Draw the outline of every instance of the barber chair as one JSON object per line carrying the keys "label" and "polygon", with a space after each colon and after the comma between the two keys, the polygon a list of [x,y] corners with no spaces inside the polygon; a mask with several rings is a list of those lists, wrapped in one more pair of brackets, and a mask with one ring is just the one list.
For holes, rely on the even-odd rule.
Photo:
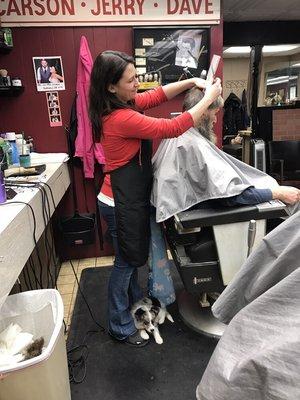
{"label": "barber chair", "polygon": [[189,327],[199,332],[218,338],[222,335],[225,325],[214,318],[210,310],[211,306],[218,296],[231,281],[250,253],[259,243],[266,234],[267,220],[275,220],[282,221],[281,217],[286,217],[285,204],[276,200],[252,206],[226,207],[221,207],[213,205],[200,204],[197,209],[193,209],[179,213],[164,223],[165,234],[174,261],[183,282],[185,290],[177,297],[179,312],[182,319]]}

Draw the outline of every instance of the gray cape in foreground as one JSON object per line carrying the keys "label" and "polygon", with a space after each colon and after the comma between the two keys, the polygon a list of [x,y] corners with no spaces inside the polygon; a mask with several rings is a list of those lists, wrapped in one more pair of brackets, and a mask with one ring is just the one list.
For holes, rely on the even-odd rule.
{"label": "gray cape in foreground", "polygon": [[285,400],[300,399],[300,215],[298,211],[265,237],[261,243],[251,255],[237,274],[213,306],[213,313],[217,318],[226,323],[230,322],[218,344],[212,356],[200,383],[197,389],[197,400]]}
{"label": "gray cape in foreground", "polygon": [[180,212],[188,209],[198,203],[211,199],[223,198],[237,195],[252,185],[258,188],[273,188],[279,185],[274,179],[261,171],[250,166],[234,158],[220,150],[212,143],[201,135],[195,128],[191,128],[178,138],[163,140],[153,158],[154,180],[151,201],[156,208],[156,221],[161,222]]}

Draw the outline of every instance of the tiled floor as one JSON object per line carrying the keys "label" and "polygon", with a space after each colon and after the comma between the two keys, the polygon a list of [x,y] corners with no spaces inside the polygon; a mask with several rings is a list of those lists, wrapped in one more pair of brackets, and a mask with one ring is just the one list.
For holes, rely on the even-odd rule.
{"label": "tiled floor", "polygon": [[[58,289],[62,297],[64,305],[64,318],[68,331],[71,321],[78,287],[73,270],[69,261],[62,263],[58,279],[57,284]],[[108,257],[94,258],[89,258],[78,260],[71,260],[79,282],[82,270],[86,268],[106,266],[109,266],[113,264],[113,256],[106,256]]]}

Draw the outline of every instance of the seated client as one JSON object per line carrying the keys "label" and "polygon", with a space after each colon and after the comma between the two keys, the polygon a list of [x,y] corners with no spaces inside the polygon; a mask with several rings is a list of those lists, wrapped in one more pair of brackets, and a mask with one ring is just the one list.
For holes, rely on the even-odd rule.
{"label": "seated client", "polygon": [[[216,115],[223,105],[223,100],[220,96],[208,109],[203,115],[197,128],[191,128],[178,138],[162,140],[153,158],[154,178],[151,203],[156,207],[156,221],[161,222],[180,212],[188,209],[204,201],[216,199],[223,205],[231,206],[245,204],[252,205],[276,199],[290,205],[296,204],[300,199],[300,190],[293,187],[279,186],[275,180],[267,174],[236,159],[225,153],[215,146],[215,136],[213,130],[213,126],[216,121]],[[186,95],[183,104],[183,110],[188,109],[198,102],[204,95],[203,91],[193,87]]]}

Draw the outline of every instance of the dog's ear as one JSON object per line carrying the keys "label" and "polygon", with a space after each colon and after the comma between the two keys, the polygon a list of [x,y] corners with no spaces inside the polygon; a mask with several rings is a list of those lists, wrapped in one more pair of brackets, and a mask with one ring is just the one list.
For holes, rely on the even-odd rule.
{"label": "dog's ear", "polygon": [[154,306],[152,306],[150,311],[153,312],[154,315],[157,316],[160,310],[160,307]]}
{"label": "dog's ear", "polygon": [[161,308],[161,302],[156,298],[152,296],[149,296],[149,298],[150,298],[153,305],[154,306],[159,308],[160,306]]}
{"label": "dog's ear", "polygon": [[143,308],[139,308],[135,311],[134,315],[136,319],[137,320],[139,321],[143,319],[143,317],[145,314],[145,310],[141,309]]}

